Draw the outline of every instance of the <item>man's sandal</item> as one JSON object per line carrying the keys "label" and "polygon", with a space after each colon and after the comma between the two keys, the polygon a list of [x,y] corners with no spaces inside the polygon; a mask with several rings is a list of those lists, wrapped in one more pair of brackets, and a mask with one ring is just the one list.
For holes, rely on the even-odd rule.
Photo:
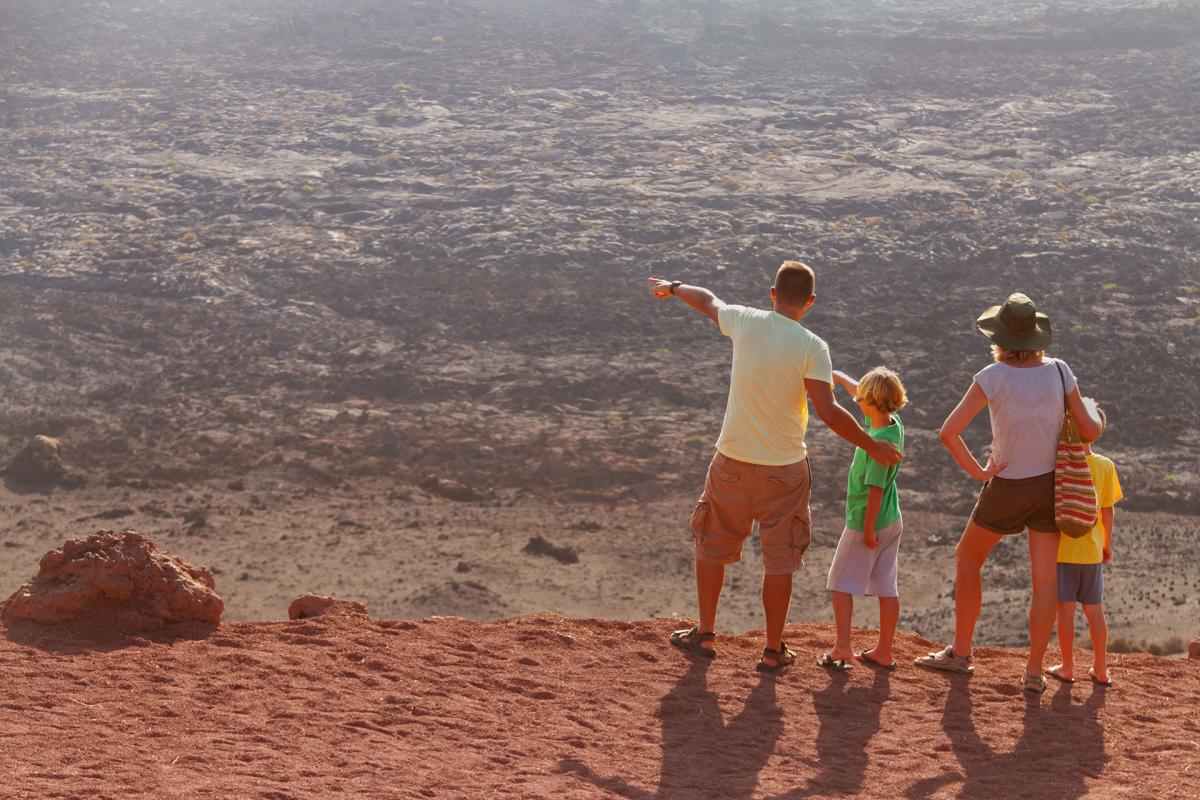
{"label": "man's sandal", "polygon": [[715,639],[715,632],[701,632],[696,625],[691,628],[684,630],[678,630],[671,633],[670,638],[671,644],[691,654],[706,658],[715,657],[716,651],[712,644]]}
{"label": "man's sandal", "polygon": [[1103,681],[1098,678],[1095,673],[1094,668],[1089,668],[1088,674],[1092,682],[1102,687],[1110,687],[1114,684],[1110,677],[1107,681]]}
{"label": "man's sandal", "polygon": [[972,656],[959,656],[954,653],[952,646],[948,646],[941,650],[930,653],[925,656],[914,659],[914,664],[922,667],[944,671],[970,674],[974,672],[974,667],[972,663]]}
{"label": "man's sandal", "polygon": [[[794,663],[797,654],[788,647],[786,643],[782,643],[779,651],[764,646],[760,660],[756,664],[755,669],[761,672],[774,673]],[[775,664],[768,664],[765,659],[771,659]]]}
{"label": "man's sandal", "polygon": [[843,659],[835,659],[829,651],[817,657],[816,662],[817,666],[831,670],[845,672],[853,669],[854,665]]}

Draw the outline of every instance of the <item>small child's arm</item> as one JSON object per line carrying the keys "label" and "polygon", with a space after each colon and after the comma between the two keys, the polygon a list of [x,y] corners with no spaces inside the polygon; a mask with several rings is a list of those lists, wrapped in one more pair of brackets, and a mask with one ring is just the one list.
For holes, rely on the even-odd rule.
{"label": "small child's arm", "polygon": [[1113,530],[1114,520],[1114,508],[1111,506],[1107,506],[1100,509],[1100,519],[1103,526],[1103,563],[1110,563],[1113,557],[1111,538]]}
{"label": "small child's arm", "polygon": [[882,503],[883,487],[873,486],[868,486],[868,495],[866,513],[864,521],[864,544],[869,549],[873,549],[879,545],[875,526]]}
{"label": "small child's arm", "polygon": [[848,375],[840,370],[833,370],[832,376],[835,383],[843,386],[850,395],[852,399],[857,397],[858,381],[852,378]]}

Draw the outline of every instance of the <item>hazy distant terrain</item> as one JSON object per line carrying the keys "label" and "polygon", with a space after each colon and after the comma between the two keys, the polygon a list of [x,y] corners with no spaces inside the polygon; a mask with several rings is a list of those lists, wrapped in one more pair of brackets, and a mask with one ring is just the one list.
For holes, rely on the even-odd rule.
{"label": "hazy distant terrain", "polygon": [[[808,325],[829,341],[838,367],[856,373],[881,362],[899,369],[912,393],[902,502],[910,514],[908,628],[945,632],[953,542],[975,490],[939,446],[935,430],[989,356],[972,320],[1014,289],[1028,292],[1055,321],[1056,347],[1113,422],[1099,448],[1116,459],[1126,489],[1112,583],[1129,587],[1113,628],[1136,639],[1184,632],[1200,612],[1189,533],[1200,508],[1194,404],[1200,320],[1200,4],[910,2],[497,2],[114,1],[99,3],[0,0],[0,461],[40,432],[58,436],[85,489],[1,489],[0,595],[13,590],[48,546],[96,527],[135,526],[215,565],[233,617],[278,616],[293,595],[319,588],[366,600],[388,616],[437,613],[492,616],[546,608],[583,615],[691,614],[686,520],[721,420],[730,350],[713,325],[679,305],[653,304],[643,286],[651,273],[709,286],[727,301],[764,304],[773,268],[785,257],[805,258],[818,272],[818,299]],[[819,533],[794,618],[825,614],[822,587],[850,453],[813,420]],[[1024,542],[991,569],[991,641],[1020,640]],[[522,550],[534,535],[578,553],[574,565]],[[730,622],[754,625],[754,591],[730,592]]]}

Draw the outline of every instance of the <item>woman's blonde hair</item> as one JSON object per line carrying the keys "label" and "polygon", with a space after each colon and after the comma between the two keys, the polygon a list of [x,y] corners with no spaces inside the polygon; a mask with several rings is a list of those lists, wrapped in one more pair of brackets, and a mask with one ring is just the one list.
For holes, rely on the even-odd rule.
{"label": "woman's blonde hair", "polygon": [[993,343],[991,346],[995,362],[1000,363],[1015,361],[1023,361],[1035,357],[1040,358],[1044,356],[1045,350],[1010,350],[998,344]]}
{"label": "woman's blonde hair", "polygon": [[858,383],[856,400],[869,403],[884,413],[890,414],[902,408],[907,402],[906,391],[897,373],[885,367],[879,366],[869,371]]}

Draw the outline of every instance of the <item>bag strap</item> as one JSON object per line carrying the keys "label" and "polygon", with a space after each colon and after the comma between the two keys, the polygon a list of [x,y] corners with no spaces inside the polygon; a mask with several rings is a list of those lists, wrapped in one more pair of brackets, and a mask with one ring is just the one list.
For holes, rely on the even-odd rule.
{"label": "bag strap", "polygon": [[1055,359],[1055,365],[1059,373],[1063,389],[1063,416],[1062,425],[1060,431],[1060,439],[1064,441],[1074,442],[1081,441],[1070,410],[1067,397],[1067,390],[1065,380],[1065,375],[1062,369],[1061,362]]}

